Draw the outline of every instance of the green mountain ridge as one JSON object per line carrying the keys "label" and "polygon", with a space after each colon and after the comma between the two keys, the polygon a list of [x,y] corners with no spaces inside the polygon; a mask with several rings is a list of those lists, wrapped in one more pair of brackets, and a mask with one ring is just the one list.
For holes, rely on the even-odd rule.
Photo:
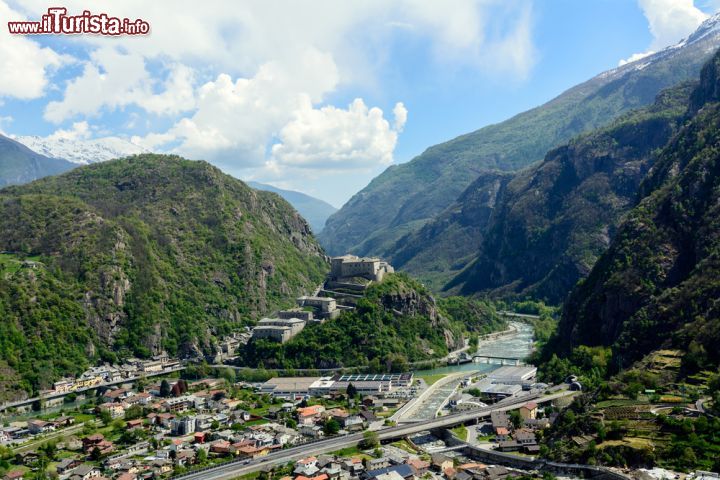
{"label": "green mountain ridge", "polygon": [[[329,267],[305,220],[284,200],[274,193],[256,191],[204,162],[188,161],[175,156],[141,155],[77,168],[71,172],[0,191],[0,249],[8,262],[0,264],[0,371],[21,380],[12,396],[45,388],[60,375],[78,373],[98,360],[114,361],[119,356],[137,355],[145,356],[165,350],[174,355],[187,356],[213,352],[216,338],[252,322],[275,307],[289,305],[295,296],[314,290]],[[38,263],[20,263],[29,256]]]}
{"label": "green mountain ridge", "polygon": [[640,184],[654,163],[657,151],[665,145],[676,131],[683,117],[694,84],[687,82],[679,86],[662,92],[654,104],[623,115],[609,126],[579,137],[567,144],[549,152],[544,161],[516,174],[499,197],[483,233],[484,237],[475,260],[445,286],[445,290],[466,295],[485,294],[503,297],[513,296],[541,298],[553,304],[560,304],[577,281],[588,274],[597,259],[608,247],[624,214],[635,205]]}
{"label": "green mountain ridge", "polygon": [[505,329],[505,321],[500,318],[491,304],[478,300],[455,297],[436,301],[427,289],[404,273],[388,274],[382,282],[372,284],[358,302],[356,310],[343,312],[338,318],[319,324],[310,324],[295,337],[285,344],[263,340],[252,340],[242,353],[244,365],[287,369],[310,368],[366,367],[371,371],[406,371],[410,362],[420,362],[443,357],[450,351],[464,347],[463,337]]}
{"label": "green mountain ridge", "polygon": [[407,163],[390,167],[354,196],[337,212],[329,218],[318,239],[330,254],[350,253],[391,257],[397,241],[405,235],[415,232],[431,219],[449,207],[478,176],[494,170],[511,171],[520,169],[542,159],[549,150],[562,144],[579,134],[604,126],[625,112],[651,103],[661,90],[697,76],[702,65],[720,43],[720,33],[702,27],[681,46],[664,50],[642,60],[604,73],[567,91],[545,104],[504,121],[429,148],[422,154]]}
{"label": "green mountain ridge", "polygon": [[574,289],[564,308],[557,334],[545,349],[545,357],[553,353],[565,355],[579,345],[599,345],[612,347],[615,369],[626,367],[651,351],[661,348],[676,348],[688,352],[682,360],[686,371],[717,367],[720,361],[717,343],[720,338],[720,313],[718,301],[720,296],[720,96],[720,53],[703,68],[699,87],[692,94],[686,124],[665,148],[641,188],[643,199],[629,214],[606,253],[599,260],[587,278]]}

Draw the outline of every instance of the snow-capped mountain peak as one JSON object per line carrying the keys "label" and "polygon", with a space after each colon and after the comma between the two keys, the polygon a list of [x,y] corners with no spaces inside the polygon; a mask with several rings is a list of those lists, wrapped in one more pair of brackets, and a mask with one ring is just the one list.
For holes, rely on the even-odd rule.
{"label": "snow-capped mountain peak", "polygon": [[117,137],[107,137],[95,139],[79,139],[57,138],[34,136],[19,136],[14,139],[32,150],[48,157],[64,159],[77,164],[89,164],[148,152],[147,150],[124,139]]}

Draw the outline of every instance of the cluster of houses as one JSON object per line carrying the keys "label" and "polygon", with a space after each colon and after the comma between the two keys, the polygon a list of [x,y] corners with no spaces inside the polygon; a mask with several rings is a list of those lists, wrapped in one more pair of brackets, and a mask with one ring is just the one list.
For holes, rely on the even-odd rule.
{"label": "cluster of houses", "polygon": [[475,462],[463,463],[441,453],[419,456],[396,448],[389,450],[384,447],[380,450],[382,456],[371,458],[358,456],[346,457],[331,455],[310,456],[297,461],[291,474],[280,478],[280,480],[414,480],[422,478],[431,478],[451,480],[499,480],[520,474],[506,468]]}
{"label": "cluster of houses", "polygon": [[160,374],[174,371],[180,367],[180,362],[176,359],[172,359],[166,354],[161,354],[148,359],[137,359],[133,358],[120,365],[112,365],[108,364],[92,367],[76,378],[64,378],[54,383],[52,389],[43,393],[47,394],[68,393],[100,386],[109,383],[116,383],[137,378],[149,374]]}
{"label": "cluster of houses", "polygon": [[505,452],[520,452],[536,456],[539,452],[538,440],[535,432],[549,427],[554,420],[554,416],[543,418],[538,418],[538,405],[534,402],[529,402],[518,409],[522,421],[520,426],[516,427],[510,419],[507,413],[503,411],[492,412],[490,418],[497,445],[497,450]]}
{"label": "cluster of houses", "polygon": [[[263,407],[263,418],[241,408],[241,400],[230,398],[223,379],[206,379],[188,384],[181,380],[148,385],[141,391],[123,387],[108,389],[98,396],[98,403],[94,408],[95,413],[107,423],[120,418],[123,432],[132,432],[134,441],[119,441],[117,433],[109,439],[106,432],[81,435],[72,446],[63,444],[62,449],[74,453],[56,464],[59,479],[84,480],[92,478],[108,478],[126,480],[157,478],[193,465],[201,454],[205,458],[256,458],[286,446],[299,444],[331,434],[361,431],[372,426],[379,427],[384,422],[373,414],[371,409],[360,404],[352,411],[341,408],[307,404],[307,399],[294,399],[283,403],[278,399],[270,406]],[[61,416],[51,420],[33,419],[0,429],[0,439],[17,446],[36,435],[50,434],[57,430],[70,427],[76,422],[73,416]],[[26,451],[16,459],[15,465],[36,468],[41,452]],[[255,405],[260,396],[244,395],[244,405]],[[10,471],[9,476],[18,475],[17,471]]]}

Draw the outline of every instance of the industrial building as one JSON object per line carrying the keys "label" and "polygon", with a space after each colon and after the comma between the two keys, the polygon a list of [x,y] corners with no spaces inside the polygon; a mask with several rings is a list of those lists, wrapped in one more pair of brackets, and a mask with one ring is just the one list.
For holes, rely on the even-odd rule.
{"label": "industrial building", "polygon": [[490,379],[492,383],[511,385],[529,385],[535,382],[535,380],[537,373],[537,367],[531,366],[503,366],[487,374],[489,379]]}
{"label": "industrial building", "polygon": [[367,374],[345,375],[338,374],[326,377],[278,377],[270,379],[261,386],[260,392],[279,398],[293,399],[308,396],[320,396],[345,392],[351,383],[361,395],[383,396],[399,389],[408,388],[413,382],[413,373],[404,373],[402,374]]}

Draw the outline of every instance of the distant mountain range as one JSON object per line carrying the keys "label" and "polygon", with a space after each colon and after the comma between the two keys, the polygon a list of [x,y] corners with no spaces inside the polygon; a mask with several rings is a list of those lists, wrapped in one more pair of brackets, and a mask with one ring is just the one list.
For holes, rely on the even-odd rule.
{"label": "distant mountain range", "polygon": [[19,136],[15,139],[32,150],[48,157],[63,159],[73,163],[83,165],[105,161],[137,154],[149,153],[147,150],[119,137],[109,137],[94,139],[74,139],[41,137],[37,136]]}
{"label": "distant mountain range", "polygon": [[[661,90],[697,77],[703,64],[720,44],[720,17],[716,15],[705,22],[689,37],[678,44],[634,62],[603,73],[568,90],[549,102],[498,124],[492,125],[429,148],[422,154],[407,163],[390,167],[329,218],[319,238],[326,250],[332,254],[347,252],[391,258],[399,251],[397,265],[405,266],[436,287],[451,278],[477,257],[484,232],[484,225],[495,206],[494,191],[499,192],[507,178],[502,172],[515,172],[543,159],[548,151],[565,143],[579,134],[605,126],[630,110],[651,104]],[[476,213],[471,207],[463,214],[462,199],[480,198],[467,189],[477,180],[473,188],[485,191],[485,207]],[[443,252],[446,247],[454,250],[453,259],[438,258],[431,252]],[[448,232],[457,231],[460,225],[465,236],[461,242]],[[454,223],[460,216],[462,224]],[[429,229],[420,233],[424,225]],[[482,184],[487,179],[486,189]]]}
{"label": "distant mountain range", "polygon": [[75,165],[65,160],[44,156],[28,148],[24,145],[0,134],[0,188],[9,185],[28,183],[39,178],[64,172],[75,167]]}
{"label": "distant mountain range", "polygon": [[260,190],[273,192],[278,194],[291,204],[309,223],[314,233],[317,234],[323,230],[326,221],[328,217],[337,211],[337,208],[324,201],[300,192],[281,189],[270,185],[250,181],[246,183],[251,187]]}

